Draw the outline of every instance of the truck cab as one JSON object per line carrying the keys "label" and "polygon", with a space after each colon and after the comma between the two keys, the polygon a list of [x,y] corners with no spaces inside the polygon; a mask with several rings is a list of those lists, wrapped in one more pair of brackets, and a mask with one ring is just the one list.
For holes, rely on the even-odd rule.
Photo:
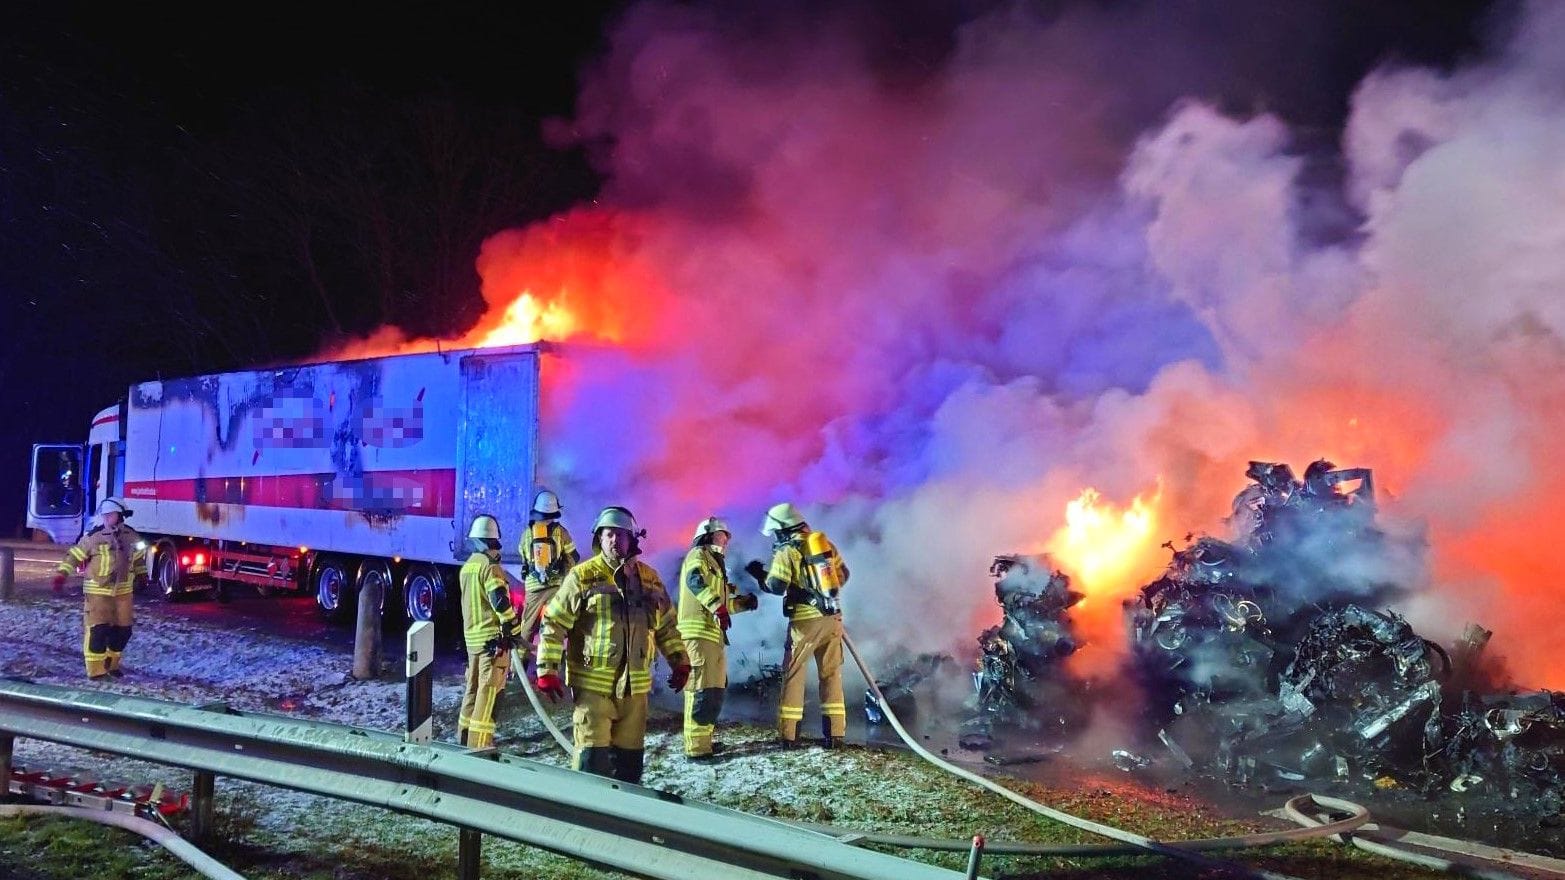
{"label": "truck cab", "polygon": [[100,411],[93,419],[87,443],[47,443],[34,445],[31,460],[26,525],[48,536],[56,544],[73,544],[85,533],[103,499],[123,494],[125,446],[122,437],[121,406],[113,406]]}

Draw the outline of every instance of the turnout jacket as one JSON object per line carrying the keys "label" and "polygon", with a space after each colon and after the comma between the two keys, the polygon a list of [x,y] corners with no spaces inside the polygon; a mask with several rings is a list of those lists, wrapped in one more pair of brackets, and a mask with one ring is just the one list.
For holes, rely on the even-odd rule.
{"label": "turnout jacket", "polygon": [[724,642],[724,634],[715,612],[726,603],[730,613],[738,612],[732,602],[732,590],[728,581],[723,556],[704,545],[692,548],[687,554],[681,568],[678,586],[678,610],[677,629],[684,639],[703,639],[720,643]]}
{"label": "turnout jacket", "polygon": [[537,663],[538,674],[557,673],[565,665],[565,681],[573,687],[617,698],[651,692],[651,671],[655,653],[660,651],[673,666],[685,661],[685,652],[675,621],[674,609],[659,577],[649,565],[633,559],[614,569],[600,553],[574,567],[544,610]]}
{"label": "turnout jacket", "polygon": [[500,637],[503,625],[516,620],[516,612],[510,600],[509,582],[500,564],[481,552],[473,552],[460,571],[459,578],[465,646],[469,653],[484,653],[487,644]]}
{"label": "turnout jacket", "polygon": [[[794,539],[777,545],[766,577],[767,583],[762,587],[766,592],[784,595],[784,614],[790,621],[801,621],[826,616],[820,607],[824,597],[818,589],[813,571],[805,560],[800,540]],[[846,565],[838,561],[838,575],[845,585],[849,574]],[[834,616],[841,615],[839,610]]]}
{"label": "turnout jacket", "polygon": [[92,530],[66,552],[66,556],[57,569],[61,574],[71,575],[79,565],[84,569],[83,593],[89,595],[116,596],[132,594],[135,578],[147,576],[146,544],[132,528],[123,525],[113,530],[100,526]]}
{"label": "turnout jacket", "polygon": [[553,555],[555,562],[544,572],[533,566],[531,523],[525,530],[518,546],[518,552],[523,561],[525,590],[531,592],[558,587],[568,571],[577,561],[577,548],[568,529],[557,521],[550,521],[548,527],[549,540],[553,545]]}

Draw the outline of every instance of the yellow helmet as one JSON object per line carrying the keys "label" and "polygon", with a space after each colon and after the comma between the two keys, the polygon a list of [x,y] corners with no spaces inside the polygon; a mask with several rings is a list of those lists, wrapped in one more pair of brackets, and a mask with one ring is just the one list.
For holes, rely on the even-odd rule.
{"label": "yellow helmet", "polygon": [[805,520],[801,513],[790,503],[784,502],[773,506],[768,511],[761,531],[763,535],[772,536],[777,532],[791,530],[805,524]]}

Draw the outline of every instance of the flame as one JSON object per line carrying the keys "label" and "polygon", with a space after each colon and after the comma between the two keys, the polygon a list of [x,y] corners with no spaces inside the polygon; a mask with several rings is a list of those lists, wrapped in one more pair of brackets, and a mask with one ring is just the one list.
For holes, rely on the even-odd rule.
{"label": "flame", "polygon": [[482,348],[525,344],[545,340],[564,340],[576,334],[580,323],[568,305],[569,293],[562,290],[556,297],[542,302],[529,290],[524,289],[505,309],[496,326],[486,331],[473,346]]}
{"label": "flame", "polygon": [[1103,499],[1097,490],[1089,486],[1065,506],[1065,523],[1055,531],[1044,547],[1055,564],[1072,578],[1072,588],[1085,596],[1073,613],[1085,648],[1072,658],[1072,666],[1084,674],[1112,670],[1125,646],[1120,602],[1130,597],[1167,564],[1167,558],[1157,539],[1159,524],[1157,507],[1162,498],[1161,480],[1149,499],[1138,493],[1127,506],[1121,507]]}

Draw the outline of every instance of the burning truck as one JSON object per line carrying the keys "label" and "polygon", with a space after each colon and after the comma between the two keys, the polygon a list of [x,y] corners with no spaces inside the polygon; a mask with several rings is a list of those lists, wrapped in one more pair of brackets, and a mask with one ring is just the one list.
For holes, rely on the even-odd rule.
{"label": "burning truck", "polygon": [[[517,346],[356,359],[138,383],[94,418],[86,441],[35,445],[26,523],[61,544],[77,541],[105,497],[124,497],[135,514],[134,527],[149,543],[150,587],[167,597],[234,584],[313,594],[324,614],[343,617],[361,588],[372,583],[411,620],[430,620],[455,591],[467,525],[477,512],[491,513],[505,523],[525,523],[534,491],[539,439],[540,346]],[[502,560],[517,574],[519,560],[511,544]]]}
{"label": "burning truck", "polygon": [[[1408,592],[1396,576],[1423,553],[1420,535],[1392,535],[1377,524],[1372,470],[1339,468],[1324,460],[1311,463],[1300,480],[1285,463],[1250,462],[1247,485],[1234,500],[1231,539],[1187,535],[1161,576],[1143,587],[1124,607],[1131,649],[1124,672],[1142,691],[1139,722],[1148,754],[1159,753],[1183,769],[1216,775],[1236,785],[1285,783],[1309,780],[1370,780],[1424,791],[1486,794],[1526,804],[1541,816],[1557,815],[1565,798],[1565,693],[1505,691],[1496,665],[1484,654],[1489,632],[1473,624],[1451,650],[1419,635],[1391,606]],[[998,731],[1062,724],[1082,729],[1083,686],[1064,661],[1078,645],[1069,610],[1082,598],[1045,557],[1003,556],[991,568],[1003,621],[979,636],[971,716],[963,726],[963,747],[987,749]],[[1147,765],[1152,759],[1127,750],[1114,756],[1125,770]]]}

